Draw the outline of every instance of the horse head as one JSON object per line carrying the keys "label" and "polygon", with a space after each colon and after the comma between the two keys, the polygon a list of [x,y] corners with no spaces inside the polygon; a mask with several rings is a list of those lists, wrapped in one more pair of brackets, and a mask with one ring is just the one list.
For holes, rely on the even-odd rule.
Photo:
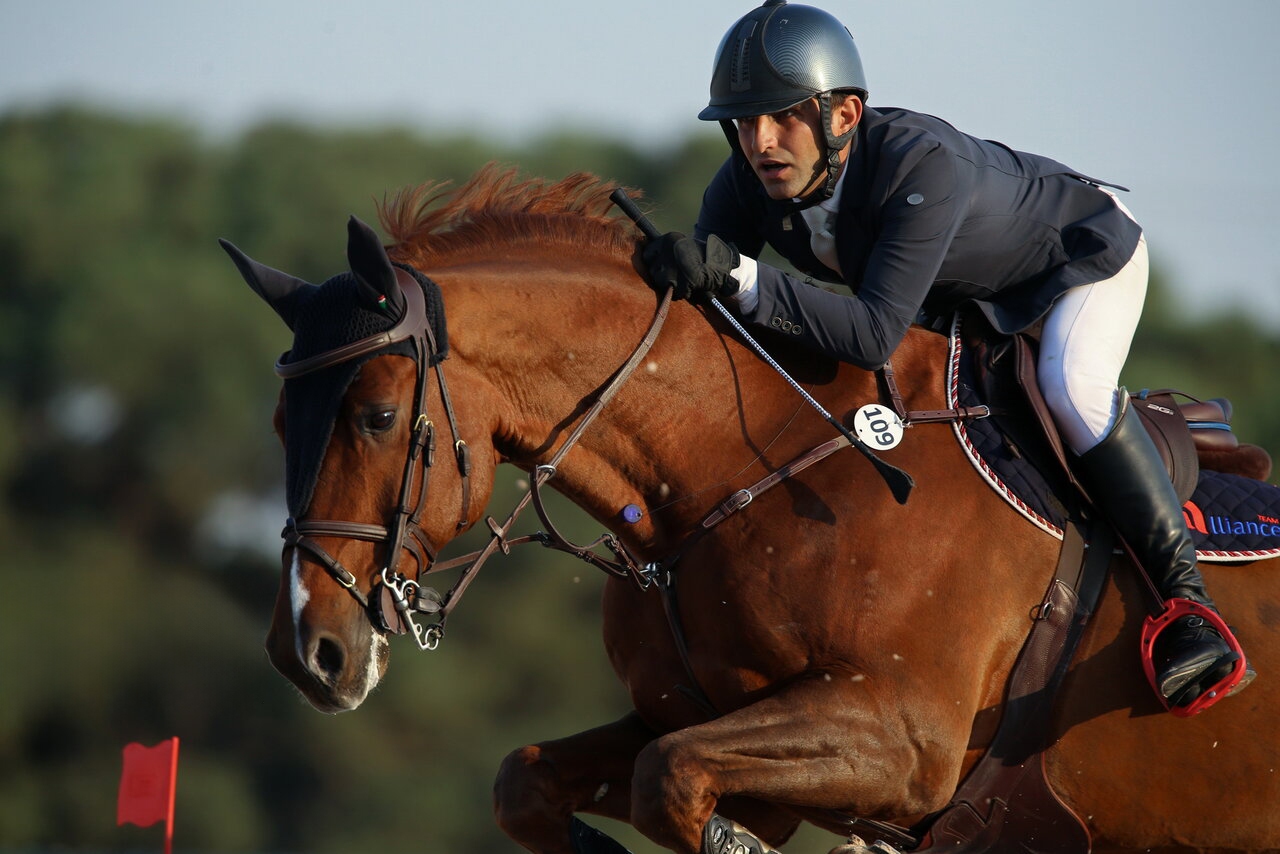
{"label": "horse head", "polygon": [[[453,433],[442,438],[459,453],[459,467],[433,466],[438,428],[427,413],[438,416],[444,381],[434,392],[428,374],[449,354],[439,287],[421,274],[393,266],[374,231],[354,217],[349,221],[347,254],[350,270],[317,286],[254,261],[228,242],[221,242],[250,287],[275,310],[294,334],[293,344],[275,366],[284,383],[274,425],[284,445],[288,510],[282,578],[267,646],[271,661],[319,710],[331,712],[355,709],[383,677],[389,660],[387,634],[423,628],[405,613],[418,574],[429,568],[438,547],[470,524],[470,481],[461,471],[470,454],[451,410],[441,426]],[[461,503],[439,497],[461,494]],[[428,480],[435,496],[427,503]]]}

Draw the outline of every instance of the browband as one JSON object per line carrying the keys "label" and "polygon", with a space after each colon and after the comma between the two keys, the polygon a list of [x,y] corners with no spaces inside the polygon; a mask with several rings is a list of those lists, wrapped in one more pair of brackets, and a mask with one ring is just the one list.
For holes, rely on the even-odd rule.
{"label": "browband", "polygon": [[419,330],[427,327],[426,307],[422,289],[408,273],[396,266],[394,270],[397,284],[405,297],[406,305],[404,315],[391,329],[315,355],[307,358],[292,362],[285,361],[289,353],[285,352],[275,364],[275,373],[283,379],[295,378],[333,365],[348,361],[410,338]]}

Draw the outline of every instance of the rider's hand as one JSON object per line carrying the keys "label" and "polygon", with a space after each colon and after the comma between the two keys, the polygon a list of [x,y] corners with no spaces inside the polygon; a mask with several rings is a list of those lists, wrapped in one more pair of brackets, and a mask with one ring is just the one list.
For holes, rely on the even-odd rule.
{"label": "rider's hand", "polygon": [[737,293],[739,284],[730,273],[739,264],[740,256],[736,249],[712,234],[705,242],[678,232],[669,232],[660,237],[647,241],[642,251],[650,285],[660,293],[674,286],[674,298],[679,299],[698,300],[708,296],[723,298]]}

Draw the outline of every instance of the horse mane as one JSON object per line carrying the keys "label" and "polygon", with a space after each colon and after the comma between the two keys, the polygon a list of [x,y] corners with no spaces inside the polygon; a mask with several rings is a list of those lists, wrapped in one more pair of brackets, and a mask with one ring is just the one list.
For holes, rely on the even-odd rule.
{"label": "horse mane", "polygon": [[535,178],[518,179],[516,169],[489,163],[458,189],[451,189],[450,182],[430,182],[398,191],[389,201],[385,197],[377,209],[379,221],[392,242],[388,252],[394,260],[423,268],[439,263],[448,256],[522,244],[569,244],[578,249],[594,247],[606,252],[633,253],[637,234],[630,221],[613,216],[610,194],[618,185],[584,172],[576,173],[557,181]]}

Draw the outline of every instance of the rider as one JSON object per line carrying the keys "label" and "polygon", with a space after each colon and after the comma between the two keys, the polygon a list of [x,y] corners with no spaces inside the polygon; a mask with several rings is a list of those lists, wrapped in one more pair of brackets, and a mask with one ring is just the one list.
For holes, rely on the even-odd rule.
{"label": "rider", "polygon": [[[703,120],[719,121],[733,150],[706,191],[693,237],[671,232],[647,243],[643,254],[654,288],[674,287],[677,298],[719,297],[748,321],[786,332],[828,356],[872,370],[883,366],[914,321],[948,315],[963,302],[976,306],[999,333],[1016,333],[1043,320],[1038,372],[1041,389],[1093,499],[1121,535],[1166,599],[1182,598],[1214,609],[1197,567],[1195,548],[1159,454],[1117,382],[1145,299],[1148,271],[1143,231],[1105,185],[1052,160],[966,135],[938,118],[898,108],[866,106],[867,87],[854,38],[836,18],[814,7],[769,0],[734,23],[719,45]],[[1237,657],[1213,625],[1197,615],[1179,617],[1161,636],[1155,660],[1158,691],[1173,705],[1185,705],[1229,674]],[[852,297],[822,290],[755,259],[766,242],[803,274],[848,285]]]}

